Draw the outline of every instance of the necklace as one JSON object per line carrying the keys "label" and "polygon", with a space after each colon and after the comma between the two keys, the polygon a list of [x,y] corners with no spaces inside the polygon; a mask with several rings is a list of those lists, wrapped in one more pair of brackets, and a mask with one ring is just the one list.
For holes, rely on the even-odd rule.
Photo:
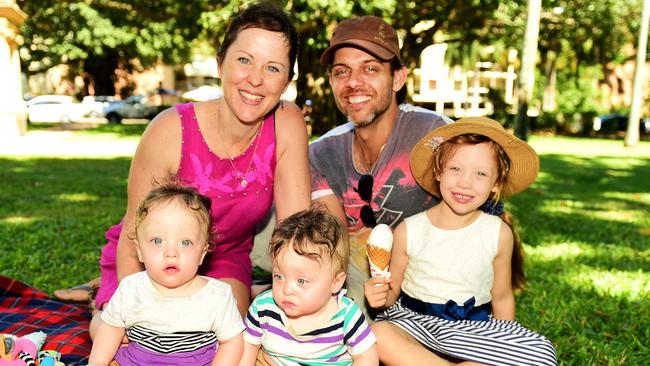
{"label": "necklace", "polygon": [[[365,150],[361,146],[361,145],[358,141],[356,145],[357,146],[357,150],[359,150],[361,154],[361,158],[360,162],[364,169],[367,174],[372,174],[377,163],[386,145],[385,142],[381,147],[377,156],[376,160],[371,164],[369,159],[367,158]],[[353,138],[353,146],[355,140],[357,140],[356,133]],[[354,154],[353,159],[354,161]]]}
{"label": "necklace", "polygon": [[264,124],[264,120],[263,120],[255,135],[253,139],[254,148],[246,170],[243,175],[235,166],[234,161],[234,157],[230,157],[228,150],[222,140],[219,133],[217,135],[218,140],[225,152],[228,160],[233,170],[240,180],[240,187],[245,188],[248,183],[246,177],[250,171],[255,154],[257,149]]}
{"label": "necklace", "polygon": [[259,143],[259,139],[261,135],[262,128],[265,122],[263,121],[254,138],[253,145],[254,143],[254,148],[246,170],[243,175],[237,168],[234,163],[234,157],[230,157],[228,150],[222,140],[220,136],[218,138],[223,148],[226,153],[227,158],[231,165],[232,169],[240,179],[240,186],[243,188],[247,186],[248,182],[246,179],[246,177],[250,171],[251,166]]}

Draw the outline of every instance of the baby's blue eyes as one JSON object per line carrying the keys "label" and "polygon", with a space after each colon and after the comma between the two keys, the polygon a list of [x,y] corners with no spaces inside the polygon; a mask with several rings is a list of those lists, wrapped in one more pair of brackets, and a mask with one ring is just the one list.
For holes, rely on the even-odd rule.
{"label": "baby's blue eyes", "polygon": [[[309,282],[308,280],[303,278],[300,278],[296,280],[296,283],[300,285],[301,286],[308,284]],[[273,280],[278,281],[282,281],[284,280],[284,276],[279,274],[275,274],[274,276],[273,274]]]}
{"label": "baby's blue eyes", "polygon": [[[159,237],[154,237],[156,238],[151,239],[151,243],[156,246],[163,246],[163,239]],[[192,241],[188,239],[183,239],[179,244],[180,247],[190,247],[193,245]]]}

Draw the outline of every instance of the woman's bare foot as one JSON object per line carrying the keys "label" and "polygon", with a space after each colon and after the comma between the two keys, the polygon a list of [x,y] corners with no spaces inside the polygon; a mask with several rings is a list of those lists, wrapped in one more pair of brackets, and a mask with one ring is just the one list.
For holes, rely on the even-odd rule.
{"label": "woman's bare foot", "polygon": [[91,299],[91,294],[99,287],[100,281],[99,277],[87,282],[87,283],[69,288],[55,290],[53,293],[53,297],[57,299],[62,301],[79,302],[87,302]]}

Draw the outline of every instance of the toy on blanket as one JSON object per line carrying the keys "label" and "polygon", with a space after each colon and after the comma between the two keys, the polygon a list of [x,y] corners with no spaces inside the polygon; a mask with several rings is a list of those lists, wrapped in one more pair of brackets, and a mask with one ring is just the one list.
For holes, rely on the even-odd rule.
{"label": "toy on blanket", "polygon": [[39,366],[65,366],[64,362],[60,362],[61,355],[60,352],[53,350],[43,350],[38,353]]}
{"label": "toy on blanket", "polygon": [[43,332],[34,332],[20,338],[13,335],[4,334],[0,336],[0,366],[35,366],[36,364],[35,360],[39,351],[45,340],[46,334]]}
{"label": "toy on blanket", "polygon": [[393,238],[391,228],[384,224],[380,224],[373,228],[367,240],[367,245],[366,245],[368,260],[369,258],[370,271],[373,277],[382,277],[390,278],[390,273],[388,270],[390,261]]}

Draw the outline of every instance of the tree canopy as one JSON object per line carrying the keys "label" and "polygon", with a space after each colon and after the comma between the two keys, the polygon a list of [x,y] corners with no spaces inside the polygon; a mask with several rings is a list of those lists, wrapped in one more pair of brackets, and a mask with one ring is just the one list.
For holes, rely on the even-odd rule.
{"label": "tree canopy", "polygon": [[[136,59],[143,68],[158,63],[177,64],[189,61],[195,39],[217,47],[232,14],[252,1],[240,0],[225,2],[203,0],[17,0],[18,5],[30,16],[21,28],[24,40],[21,50],[23,70],[30,75],[62,63],[70,65],[74,74],[87,73],[93,77],[97,94],[114,94],[112,71],[119,67],[132,68]],[[417,67],[421,51],[433,42],[443,40],[453,45],[451,56],[462,59],[476,58],[476,44],[492,45],[501,50],[509,48],[521,49],[526,20],[526,0],[514,0],[506,2],[494,0],[453,1],[447,0],[370,0],[361,2],[349,0],[282,0],[281,5],[291,14],[300,34],[300,49],[298,57],[298,103],[308,98],[314,100],[314,109],[321,122],[316,133],[342,122],[329,92],[325,68],[317,62],[337,22],[351,16],[372,14],[383,17],[396,28],[403,42],[402,51],[403,61],[409,69]],[[543,0],[539,47],[542,65],[549,53],[556,55],[560,68],[578,74],[581,65],[604,65],[611,61],[624,61],[627,57],[620,51],[624,44],[633,44],[640,25],[641,0]]]}
{"label": "tree canopy", "polygon": [[211,11],[219,5],[207,0],[168,1],[162,0],[138,0],[126,1],[104,0],[87,1],[17,0],[18,5],[30,16],[21,28],[24,40],[21,55],[24,71],[29,74],[37,73],[61,63],[68,64],[74,73],[88,72],[94,79],[98,94],[114,94],[112,71],[119,66],[130,68],[132,60],[136,59],[145,67],[160,62],[173,64],[188,61],[191,42],[204,31],[199,21],[203,11]]}

